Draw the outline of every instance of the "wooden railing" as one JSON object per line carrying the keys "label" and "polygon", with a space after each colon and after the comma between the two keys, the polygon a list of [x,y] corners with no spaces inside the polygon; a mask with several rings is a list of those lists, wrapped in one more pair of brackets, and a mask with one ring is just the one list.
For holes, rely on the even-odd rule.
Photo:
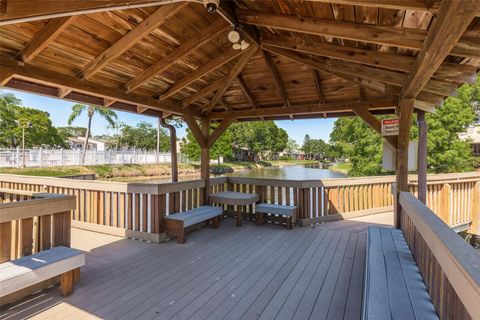
{"label": "wooden railing", "polygon": [[[164,241],[164,216],[191,209],[203,204],[205,185],[204,180],[198,180],[160,184],[107,182],[12,175],[0,175],[0,188],[71,195],[76,197],[75,209],[72,216],[72,226],[123,236],[157,242]],[[393,210],[393,198],[391,192],[394,176],[361,178],[312,180],[305,181],[234,177],[211,178],[210,183],[210,194],[227,190],[258,193],[262,202],[299,206],[298,221],[300,225],[306,225],[316,222],[324,222]],[[480,181],[480,173],[466,173],[464,174],[430,175],[428,179],[428,188],[427,205],[431,208],[447,223],[452,226],[463,224],[476,228],[479,220],[478,200]],[[248,214],[254,212],[254,205],[243,208],[230,208],[244,211]],[[415,176],[410,176],[411,192],[416,193]]]}
{"label": "wooden railing", "polygon": [[0,263],[12,260],[57,246],[70,246],[70,236],[71,212],[75,206],[75,198],[71,196],[30,192],[7,189],[0,188]]}
{"label": "wooden railing", "polygon": [[433,212],[410,193],[404,191],[400,194],[401,214],[401,228],[416,261],[440,319],[479,319],[480,293],[480,254],[459,236]]}

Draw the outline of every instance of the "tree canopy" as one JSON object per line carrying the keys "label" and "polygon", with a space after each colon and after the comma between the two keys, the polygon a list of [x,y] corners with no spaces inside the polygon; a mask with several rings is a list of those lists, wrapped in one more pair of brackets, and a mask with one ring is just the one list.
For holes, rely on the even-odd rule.
{"label": "tree canopy", "polygon": [[329,152],[330,146],[321,139],[311,139],[309,135],[307,134],[304,139],[302,147],[302,150],[305,154],[305,158],[313,160],[314,159],[321,159],[328,156]]}
{"label": "tree canopy", "polygon": [[[228,159],[232,157],[233,153],[232,147],[241,148],[245,148],[250,152],[254,154],[254,158],[257,160],[262,152],[271,152],[276,154],[282,151],[287,147],[288,135],[286,131],[280,128],[272,121],[265,121],[261,122],[252,122],[234,123],[226,130],[213,146],[210,151],[211,158],[215,158],[222,156]],[[187,134],[182,147],[182,151],[191,159],[198,160],[200,156],[200,149],[191,132],[187,128]],[[213,131],[214,127],[210,129]]]}
{"label": "tree canopy", "polygon": [[[157,129],[151,123],[140,121],[135,127],[122,123],[118,124],[119,133],[114,135],[109,144],[113,148],[125,147],[149,150],[156,150],[157,140]],[[166,152],[170,151],[170,141],[165,129],[160,128],[160,152]]]}
{"label": "tree canopy", "polygon": [[63,138],[52,124],[48,113],[35,109],[21,106],[22,101],[11,94],[0,94],[0,147],[11,148],[15,148],[21,146],[22,138],[22,125],[25,129],[25,148],[38,147],[60,147],[67,148],[68,146]]}
{"label": "tree canopy", "polygon": [[[458,89],[457,96],[447,98],[442,106],[438,107],[434,113],[429,113],[425,116],[428,127],[428,137],[427,150],[428,154],[427,163],[429,172],[441,173],[469,171],[473,169],[474,162],[471,148],[468,141],[461,141],[458,134],[462,132],[469,126],[473,124],[480,105],[480,76],[474,85],[465,84]],[[381,167],[383,138],[367,125],[364,121],[357,117],[345,117],[335,121],[334,128],[330,136],[330,141],[335,151],[341,156],[349,159],[352,164],[349,174],[354,176],[388,174]],[[412,125],[412,139],[418,139],[418,126]]]}

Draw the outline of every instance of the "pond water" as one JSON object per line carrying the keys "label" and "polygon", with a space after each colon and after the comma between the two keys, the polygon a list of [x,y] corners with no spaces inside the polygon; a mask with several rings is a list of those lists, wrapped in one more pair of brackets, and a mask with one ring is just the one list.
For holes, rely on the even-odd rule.
{"label": "pond water", "polygon": [[[331,171],[327,169],[322,169],[320,162],[314,164],[294,165],[290,165],[279,167],[267,167],[258,169],[244,170],[226,175],[245,177],[258,178],[282,179],[289,180],[311,180],[333,178],[342,178],[346,176],[345,174]],[[134,179],[128,181],[130,182],[159,183],[165,183],[170,182],[169,178],[165,179],[161,178],[154,178],[150,179],[141,179],[136,180]],[[180,177],[180,181],[200,179],[198,176],[188,176],[186,177]]]}

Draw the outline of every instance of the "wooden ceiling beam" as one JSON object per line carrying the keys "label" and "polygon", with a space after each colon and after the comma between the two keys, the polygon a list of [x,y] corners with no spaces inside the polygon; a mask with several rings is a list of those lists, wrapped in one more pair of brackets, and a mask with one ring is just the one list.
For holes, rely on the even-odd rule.
{"label": "wooden ceiling beam", "polygon": [[65,98],[72,90],[69,88],[58,88],[58,98]]}
{"label": "wooden ceiling beam", "polygon": [[70,16],[71,17],[65,17],[52,19],[41,29],[36,33],[33,37],[22,49],[17,55],[17,59],[24,62],[29,62],[34,59],[37,55],[53,41],[74,21],[74,17]]}
{"label": "wooden ceiling beam", "polygon": [[404,82],[404,86],[400,95],[400,99],[409,98],[414,98],[433,81],[430,79],[454,47],[474,18],[477,11],[480,10],[480,1],[476,0],[451,0],[442,2],[438,12],[437,18],[433,26],[431,27],[425,40],[423,48],[416,58],[416,62],[412,71]]}
{"label": "wooden ceiling beam", "polygon": [[351,111],[357,108],[378,109],[384,109],[395,108],[399,100],[391,98],[392,99],[378,99],[370,101],[351,101],[320,104],[317,102],[311,104],[292,106],[289,108],[284,108],[283,106],[273,107],[263,107],[255,110],[249,109],[239,110],[224,112],[212,112],[208,114],[207,118],[211,120],[222,119],[229,117],[236,118],[255,118],[273,116],[307,115],[321,113]]}
{"label": "wooden ceiling beam", "polygon": [[[421,50],[428,31],[414,29],[402,29],[394,27],[381,26],[361,23],[343,22],[326,19],[306,17],[299,17],[295,15],[280,14],[255,11],[249,11],[241,10],[238,14],[239,21],[242,23],[283,30],[317,35],[334,37],[356,41],[397,47],[415,50]],[[465,57],[470,57],[475,58],[480,56],[480,40],[465,38],[464,44],[460,38],[458,45],[451,50],[450,54]]]}
{"label": "wooden ceiling beam", "polygon": [[438,8],[441,1],[437,0],[432,1],[418,0],[309,0],[307,1],[316,2],[331,3],[336,4],[358,6],[392,9],[397,10],[410,10],[426,12],[436,12]]}
{"label": "wooden ceiling beam", "polygon": [[0,25],[4,25],[23,22],[78,15],[109,11],[127,9],[156,6],[167,4],[171,4],[171,0],[158,0],[154,1],[148,0],[107,0],[85,1],[75,1],[35,0],[34,4],[27,5],[24,0],[10,0],[6,1],[2,1],[2,10],[0,10]]}
{"label": "wooden ceiling beam", "polygon": [[241,74],[240,73],[237,77],[237,80],[241,89],[245,96],[249,101],[254,109],[258,108],[258,104],[253,94],[249,88],[245,80]]}
{"label": "wooden ceiling beam", "polygon": [[149,108],[142,106],[137,106],[137,113],[141,114],[148,110]]}
{"label": "wooden ceiling beam", "polygon": [[222,87],[219,88],[210,102],[210,103],[204,112],[208,112],[213,109],[213,108],[231,85],[233,81],[234,81],[250,60],[253,55],[258,51],[258,47],[255,43],[248,48],[244,50],[242,55],[239,59],[234,67],[230,71]]}
{"label": "wooden ceiling beam", "polygon": [[[361,78],[381,83],[385,83],[393,86],[402,87],[407,79],[408,75],[401,73],[376,68],[357,64],[348,63],[327,58],[312,58],[305,56],[303,56],[293,51],[289,50],[271,47],[263,46],[264,49],[268,50],[294,60],[321,71],[324,71],[334,75],[339,76],[347,80],[357,82]],[[425,87],[424,91],[441,96],[448,96],[454,94],[458,88],[453,84],[436,80],[430,80]]]}
{"label": "wooden ceiling beam", "polygon": [[[321,76],[318,70],[314,69],[312,69],[313,74],[314,78],[315,85],[319,99],[320,103],[323,104],[325,103],[325,97],[321,83]],[[361,88],[363,88],[362,86]]]}
{"label": "wooden ceiling beam", "polygon": [[[268,35],[264,35],[261,39],[262,45],[275,47],[292,50],[299,52],[321,56],[370,66],[383,68],[396,71],[410,73],[416,61],[415,57],[391,53],[339,45],[323,42],[317,42],[291,37],[283,37]],[[477,68],[471,65],[445,62],[440,65],[434,76],[438,78],[463,83],[475,83]]]}
{"label": "wooden ceiling beam", "polygon": [[271,56],[270,52],[264,50],[260,50],[260,51],[269,71],[274,79],[278,90],[284,104],[284,107],[288,107],[290,106],[290,102],[284,85],[282,81],[279,73]]}
{"label": "wooden ceiling beam", "polygon": [[183,2],[181,3],[176,3],[162,6],[146,18],[137,26],[131,30],[110,46],[99,55],[84,68],[79,76],[88,79],[97,73],[100,69],[106,65],[112,60],[120,56],[132,47],[138,42],[164,23],[181,9],[189,3]]}
{"label": "wooden ceiling beam", "polygon": [[215,70],[232,60],[244,52],[230,48],[215,58],[202,65],[192,72],[183,78],[174,83],[174,84],[159,96],[160,100],[162,101],[170,97],[198,79]]}
{"label": "wooden ceiling beam", "polygon": [[[69,88],[78,93],[90,95],[98,97],[102,99],[108,99],[129,104],[139,105],[162,111],[170,112],[180,115],[184,113],[189,113],[199,115],[193,110],[182,110],[178,102],[172,99],[168,99],[161,102],[156,99],[141,95],[130,93],[128,94],[121,90],[77,78],[29,64],[19,62],[10,58],[2,56],[0,60],[0,69],[4,72],[8,72],[14,74],[14,78],[18,78],[42,84],[51,87]],[[59,90],[56,89],[55,96]]]}
{"label": "wooden ceiling beam", "polygon": [[205,96],[217,90],[222,86],[225,81],[225,78],[221,78],[217,80],[199,90],[183,100],[182,101],[182,107],[186,107],[199,100]]}
{"label": "wooden ceiling beam", "polygon": [[230,28],[222,18],[218,17],[208,26],[199,32],[197,36],[192,37],[170,53],[137,75],[126,84],[127,91],[131,91],[139,87],[178,62],[185,57],[189,55],[198,48]]}

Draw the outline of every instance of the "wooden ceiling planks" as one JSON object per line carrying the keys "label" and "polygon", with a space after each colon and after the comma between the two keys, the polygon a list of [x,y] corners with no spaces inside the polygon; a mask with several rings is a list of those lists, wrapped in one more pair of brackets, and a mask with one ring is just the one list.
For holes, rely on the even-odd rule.
{"label": "wooden ceiling planks", "polygon": [[[76,16],[70,23],[34,50],[30,66],[73,77],[85,70],[94,70],[88,80],[89,84],[111,89],[122,100],[118,101],[110,97],[112,106],[136,113],[138,103],[129,105],[123,98],[130,93],[153,103],[152,108],[143,112],[154,115],[165,104],[166,111],[181,114],[187,112],[199,117],[203,109],[207,114],[239,110],[255,115],[261,109],[292,105],[296,107],[309,103],[332,104],[389,97],[398,97],[414,67],[417,54],[422,49],[434,16],[438,14],[440,1],[429,2],[430,6],[419,0],[333,0],[297,1],[276,0],[255,1],[237,0],[238,20],[251,26],[250,34],[259,34],[262,46],[284,50],[295,54],[295,60],[272,52],[269,65],[259,53],[251,57],[238,78],[235,69],[240,53],[233,53],[226,36],[231,27],[217,15],[210,15],[199,3],[176,4],[183,7],[156,27],[150,26],[126,45],[115,45],[158,11],[171,5],[161,5],[132,0],[133,7],[123,7],[118,10],[105,10],[106,3],[85,0],[77,9],[93,8],[94,12],[81,14],[70,7],[59,16]],[[475,22],[471,24],[442,61],[435,73],[426,77],[426,85],[416,97],[420,105],[431,108],[453,93],[461,83],[474,81],[480,62],[480,34],[479,19],[475,17]],[[0,54],[7,59],[21,58],[22,52],[48,24],[53,25],[55,19],[32,21],[5,25],[5,19],[19,18],[24,13],[30,20],[54,9],[50,0],[37,0],[46,4],[40,8],[19,8],[17,0],[12,0],[13,5],[0,15]],[[84,90],[68,90],[63,86],[54,90],[39,83],[35,86],[23,84],[25,88],[34,88],[38,91],[62,93],[66,98],[77,98],[86,101],[98,101],[98,91],[90,99]],[[330,104],[332,110],[325,112],[325,116],[351,114],[351,110],[337,110]],[[292,118],[317,117],[319,113],[294,113]],[[21,87],[25,77],[14,77],[16,87]],[[10,75],[6,73],[4,83],[9,84]],[[125,3],[121,1],[110,1],[108,5]],[[282,113],[277,118],[291,117]],[[269,66],[276,68],[274,75]],[[106,59],[100,57],[110,52]],[[256,16],[262,16],[260,24]],[[318,67],[314,73],[311,66]],[[275,118],[267,114],[264,118]]]}

